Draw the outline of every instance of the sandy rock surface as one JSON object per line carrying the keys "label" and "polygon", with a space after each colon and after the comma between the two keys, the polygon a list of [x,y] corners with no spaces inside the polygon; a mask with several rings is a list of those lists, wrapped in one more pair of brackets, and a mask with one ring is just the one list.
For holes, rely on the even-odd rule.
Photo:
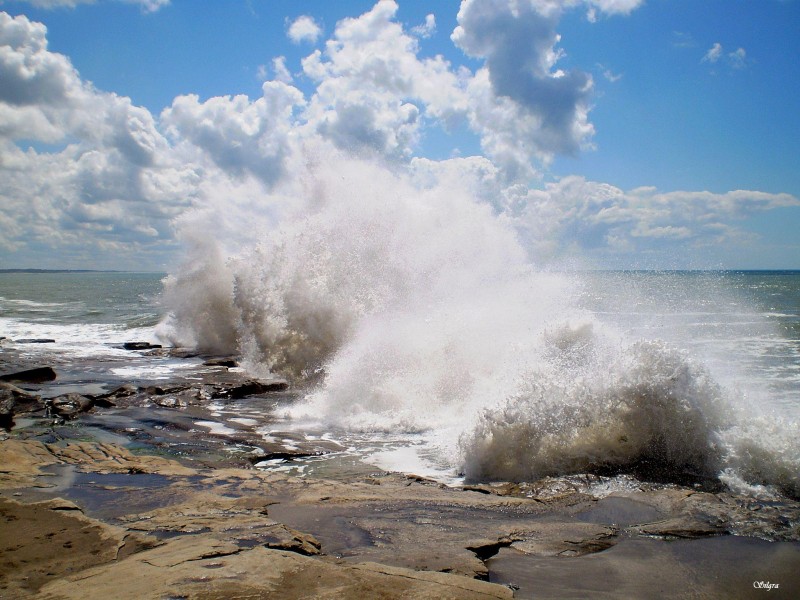
{"label": "sandy rock surface", "polygon": [[[534,597],[543,576],[535,569],[561,565],[563,573],[576,573],[563,585],[579,585],[584,562],[588,568],[598,560],[635,568],[640,557],[631,548],[647,547],[651,561],[667,560],[676,540],[686,543],[707,540],[757,540],[750,551],[753,565],[768,556],[789,589],[792,565],[800,564],[800,507],[797,502],[763,503],[755,510],[751,499],[724,493],[713,494],[675,486],[636,488],[605,494],[592,493],[594,478],[555,478],[534,485],[500,484],[451,488],[421,477],[385,473],[334,480],[295,477],[256,469],[194,467],[166,457],[135,454],[116,444],[84,441],[50,443],[8,437],[0,441],[0,597],[83,598],[483,598]],[[688,571],[690,563],[672,559],[675,578]],[[697,584],[713,593],[714,581]],[[636,593],[654,592],[643,582]],[[550,597],[561,597],[551,585]]]}

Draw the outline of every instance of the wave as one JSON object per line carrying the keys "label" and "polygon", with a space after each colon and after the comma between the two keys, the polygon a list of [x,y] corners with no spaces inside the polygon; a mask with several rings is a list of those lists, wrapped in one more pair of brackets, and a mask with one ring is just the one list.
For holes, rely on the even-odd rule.
{"label": "wave", "polygon": [[[422,185],[410,175],[332,153],[325,162],[302,161],[288,187],[271,191],[257,206],[250,202],[210,206],[183,225],[189,248],[186,264],[166,280],[164,301],[171,315],[159,328],[159,336],[173,344],[242,355],[245,368],[254,374],[280,373],[307,390],[305,399],[289,411],[294,419],[312,419],[360,431],[424,431],[470,480],[528,480],[571,472],[632,473],[652,480],[681,482],[711,478],[734,484],[771,486],[793,496],[800,495],[800,453],[792,443],[793,427],[775,421],[765,436],[751,429],[754,407],[743,408],[735,390],[720,384],[706,367],[672,343],[631,338],[624,326],[609,324],[579,305],[583,286],[579,277],[536,269],[521,242],[517,223],[471,193],[472,182],[444,177]],[[237,229],[225,231],[225,222],[250,222],[257,238],[244,240]],[[216,240],[204,234],[214,222]]]}

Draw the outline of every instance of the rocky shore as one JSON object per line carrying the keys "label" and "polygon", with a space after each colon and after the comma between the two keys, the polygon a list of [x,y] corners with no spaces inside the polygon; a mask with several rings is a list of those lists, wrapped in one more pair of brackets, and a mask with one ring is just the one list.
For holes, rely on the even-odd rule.
{"label": "rocky shore", "polygon": [[[267,412],[294,398],[285,381],[254,381],[236,370],[234,359],[201,357],[202,376],[157,382],[139,381],[90,394],[91,385],[60,394],[57,364],[51,373],[6,357],[0,380],[0,415],[5,432],[0,437],[0,598],[75,598],[583,598],[711,598],[796,597],[800,590],[800,503],[790,499],[760,500],[716,489],[647,483],[627,477],[571,476],[526,483],[502,483],[449,486],[420,476],[382,472],[370,466],[318,476],[300,477],[267,468],[271,461],[285,463],[338,451],[335,443],[322,439],[267,440],[243,418],[235,431],[219,419],[221,405]],[[170,353],[159,348],[135,348],[136,352]]]}

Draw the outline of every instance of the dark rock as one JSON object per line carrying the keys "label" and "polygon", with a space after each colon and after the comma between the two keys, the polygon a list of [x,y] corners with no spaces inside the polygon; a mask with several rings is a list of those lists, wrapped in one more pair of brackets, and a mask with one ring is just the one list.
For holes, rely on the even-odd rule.
{"label": "dark rock", "polygon": [[24,338],[15,340],[16,343],[55,343],[55,339],[45,338]]}
{"label": "dark rock", "polygon": [[214,397],[218,398],[241,399],[246,397],[270,392],[285,391],[288,387],[288,383],[284,381],[262,382],[253,380],[249,380],[231,387],[220,388],[215,392]]}
{"label": "dark rock", "polygon": [[29,393],[7,382],[0,382],[0,427],[10,429],[14,423],[13,419],[15,414],[34,412],[43,408],[40,397]]}
{"label": "dark rock", "polygon": [[101,398],[112,400],[119,398],[133,395],[139,392],[139,388],[131,384],[124,384],[110,392],[96,397]]}
{"label": "dark rock", "polygon": [[95,399],[75,393],[70,393],[65,395],[55,397],[46,401],[47,405],[53,413],[61,417],[68,418],[73,418],[79,413],[89,411],[94,405]]}
{"label": "dark rock", "polygon": [[167,351],[167,355],[174,358],[193,358],[201,355],[199,352],[193,349],[185,348],[168,348]]}
{"label": "dark rock", "polygon": [[478,558],[480,560],[484,562],[498,553],[501,548],[508,547],[516,540],[512,538],[502,538],[496,541],[484,543],[478,543],[466,546],[466,549],[474,553]]}
{"label": "dark rock", "polygon": [[133,342],[127,342],[123,343],[123,348],[127,350],[140,350],[159,349],[163,347],[159,344],[150,344],[149,342],[135,341]]}
{"label": "dark rock", "polygon": [[219,366],[231,368],[237,367],[238,363],[236,359],[232,357],[217,357],[206,360],[203,364],[205,366]]}
{"label": "dark rock", "polygon": [[175,394],[184,391],[190,387],[187,385],[173,385],[168,387],[154,386],[149,386],[144,389],[144,392],[149,395],[157,395],[161,396],[169,394]]}
{"label": "dark rock", "polygon": [[50,366],[46,367],[40,367],[12,373],[0,376],[0,381],[30,383],[40,383],[54,380],[57,376],[54,370]]}
{"label": "dark rock", "polygon": [[14,406],[15,404],[13,399],[0,395],[0,427],[9,430],[13,427]]}
{"label": "dark rock", "polygon": [[289,460],[321,456],[325,455],[327,453],[322,450],[307,451],[297,450],[287,450],[283,451],[266,452],[251,456],[250,459],[256,465],[264,461],[275,460]]}
{"label": "dark rock", "polygon": [[156,397],[153,401],[156,405],[167,408],[184,408],[187,406],[187,402],[179,397],[173,396],[165,396],[161,397]]}
{"label": "dark rock", "polygon": [[140,392],[138,387],[130,384],[126,384],[107,393],[93,396],[94,405],[101,408],[111,408],[116,406],[118,400],[132,396]]}

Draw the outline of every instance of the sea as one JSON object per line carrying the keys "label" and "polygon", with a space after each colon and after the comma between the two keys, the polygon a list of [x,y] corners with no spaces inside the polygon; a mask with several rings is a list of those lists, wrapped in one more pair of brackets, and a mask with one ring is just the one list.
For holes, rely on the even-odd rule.
{"label": "sea", "polygon": [[[483,281],[469,296],[444,293],[406,299],[411,306],[371,300],[357,294],[328,303],[303,287],[303,305],[296,286],[277,303],[274,286],[237,279],[236,287],[206,290],[195,280],[191,289],[163,273],[79,272],[0,272],[0,352],[30,364],[58,364],[59,392],[109,390],[120,384],[166,381],[201,370],[202,360],[124,351],[120,344],[130,341],[198,347],[209,354],[234,353],[241,357],[242,369],[256,377],[275,372],[291,380],[295,399],[287,405],[238,413],[234,405],[220,410],[217,434],[247,424],[273,442],[279,429],[338,442],[342,452],[290,463],[281,460],[261,466],[310,476],[343,455],[382,469],[425,475],[444,482],[523,480],[585,472],[630,473],[641,479],[682,482],[690,474],[714,477],[736,491],[759,495],[800,494],[800,271],[532,271],[511,281]],[[223,336],[208,323],[238,314]],[[281,335],[267,335],[277,319]]]}

